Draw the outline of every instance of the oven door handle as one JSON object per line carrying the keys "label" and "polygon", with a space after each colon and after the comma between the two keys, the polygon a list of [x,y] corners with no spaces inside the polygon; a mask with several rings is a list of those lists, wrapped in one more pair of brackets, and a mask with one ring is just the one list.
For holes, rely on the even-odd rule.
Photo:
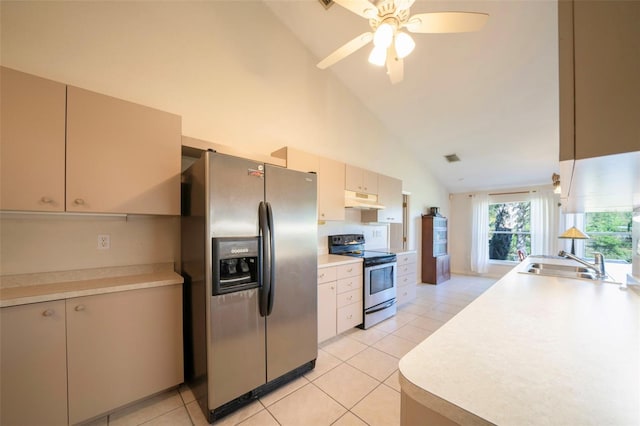
{"label": "oven door handle", "polygon": [[376,309],[365,311],[365,314],[372,314],[381,311],[390,307],[394,305],[396,301],[394,300],[396,299],[392,299],[383,306],[375,308]]}

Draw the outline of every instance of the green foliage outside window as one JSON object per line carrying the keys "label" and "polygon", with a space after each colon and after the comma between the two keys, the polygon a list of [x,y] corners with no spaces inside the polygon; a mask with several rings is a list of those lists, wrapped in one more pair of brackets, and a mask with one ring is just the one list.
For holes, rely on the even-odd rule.
{"label": "green foliage outside window", "polygon": [[531,254],[530,219],[530,202],[512,202],[508,203],[489,204],[489,258],[493,260],[497,260],[518,261],[517,249],[522,249]]}
{"label": "green foliage outside window", "polygon": [[584,257],[589,258],[593,258],[593,252],[602,252],[606,260],[622,260],[630,263],[632,259],[632,237],[631,232],[632,216],[632,212],[628,212],[587,212],[585,215],[585,231],[591,239],[585,241],[585,252]]}

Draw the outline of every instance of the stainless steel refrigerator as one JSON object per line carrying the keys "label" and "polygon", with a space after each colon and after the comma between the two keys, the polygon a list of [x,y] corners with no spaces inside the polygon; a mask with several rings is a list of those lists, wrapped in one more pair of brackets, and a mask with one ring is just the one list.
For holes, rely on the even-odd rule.
{"label": "stainless steel refrigerator", "polygon": [[210,423],[315,367],[317,355],[317,244],[316,174],[304,173],[206,150],[182,175],[182,273],[185,278],[185,376]]}

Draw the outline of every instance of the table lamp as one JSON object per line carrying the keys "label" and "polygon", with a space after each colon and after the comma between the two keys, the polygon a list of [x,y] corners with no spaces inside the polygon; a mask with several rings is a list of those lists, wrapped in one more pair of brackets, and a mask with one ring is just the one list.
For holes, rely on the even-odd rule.
{"label": "table lamp", "polygon": [[559,238],[568,239],[572,239],[571,250],[571,254],[575,256],[575,239],[589,239],[589,236],[585,234],[574,226],[566,230],[563,234],[559,236]]}

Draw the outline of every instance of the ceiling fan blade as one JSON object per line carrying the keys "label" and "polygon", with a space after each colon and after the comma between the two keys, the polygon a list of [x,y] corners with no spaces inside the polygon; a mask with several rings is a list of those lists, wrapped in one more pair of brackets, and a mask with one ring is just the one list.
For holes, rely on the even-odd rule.
{"label": "ceiling fan blade", "polygon": [[408,9],[412,6],[415,1],[416,0],[394,0],[395,5],[397,11],[400,11]]}
{"label": "ceiling fan blade", "polygon": [[398,58],[395,49],[393,45],[389,47],[386,64],[387,70],[391,83],[394,84],[398,83],[402,81],[404,76],[404,67],[402,58]]}
{"label": "ceiling fan blade", "polygon": [[368,43],[372,41],[373,37],[373,32],[366,32],[356,37],[342,46],[340,47],[316,65],[321,69],[325,69],[332,65],[366,45]]}
{"label": "ceiling fan blade", "polygon": [[378,14],[378,11],[375,5],[374,5],[367,0],[334,0],[334,2],[356,14],[364,18],[369,19],[375,18]]}
{"label": "ceiling fan blade", "polygon": [[479,31],[485,24],[489,15],[484,13],[468,12],[432,12],[428,13],[417,14],[410,17],[406,24],[404,24],[408,31],[416,33],[451,33]]}

